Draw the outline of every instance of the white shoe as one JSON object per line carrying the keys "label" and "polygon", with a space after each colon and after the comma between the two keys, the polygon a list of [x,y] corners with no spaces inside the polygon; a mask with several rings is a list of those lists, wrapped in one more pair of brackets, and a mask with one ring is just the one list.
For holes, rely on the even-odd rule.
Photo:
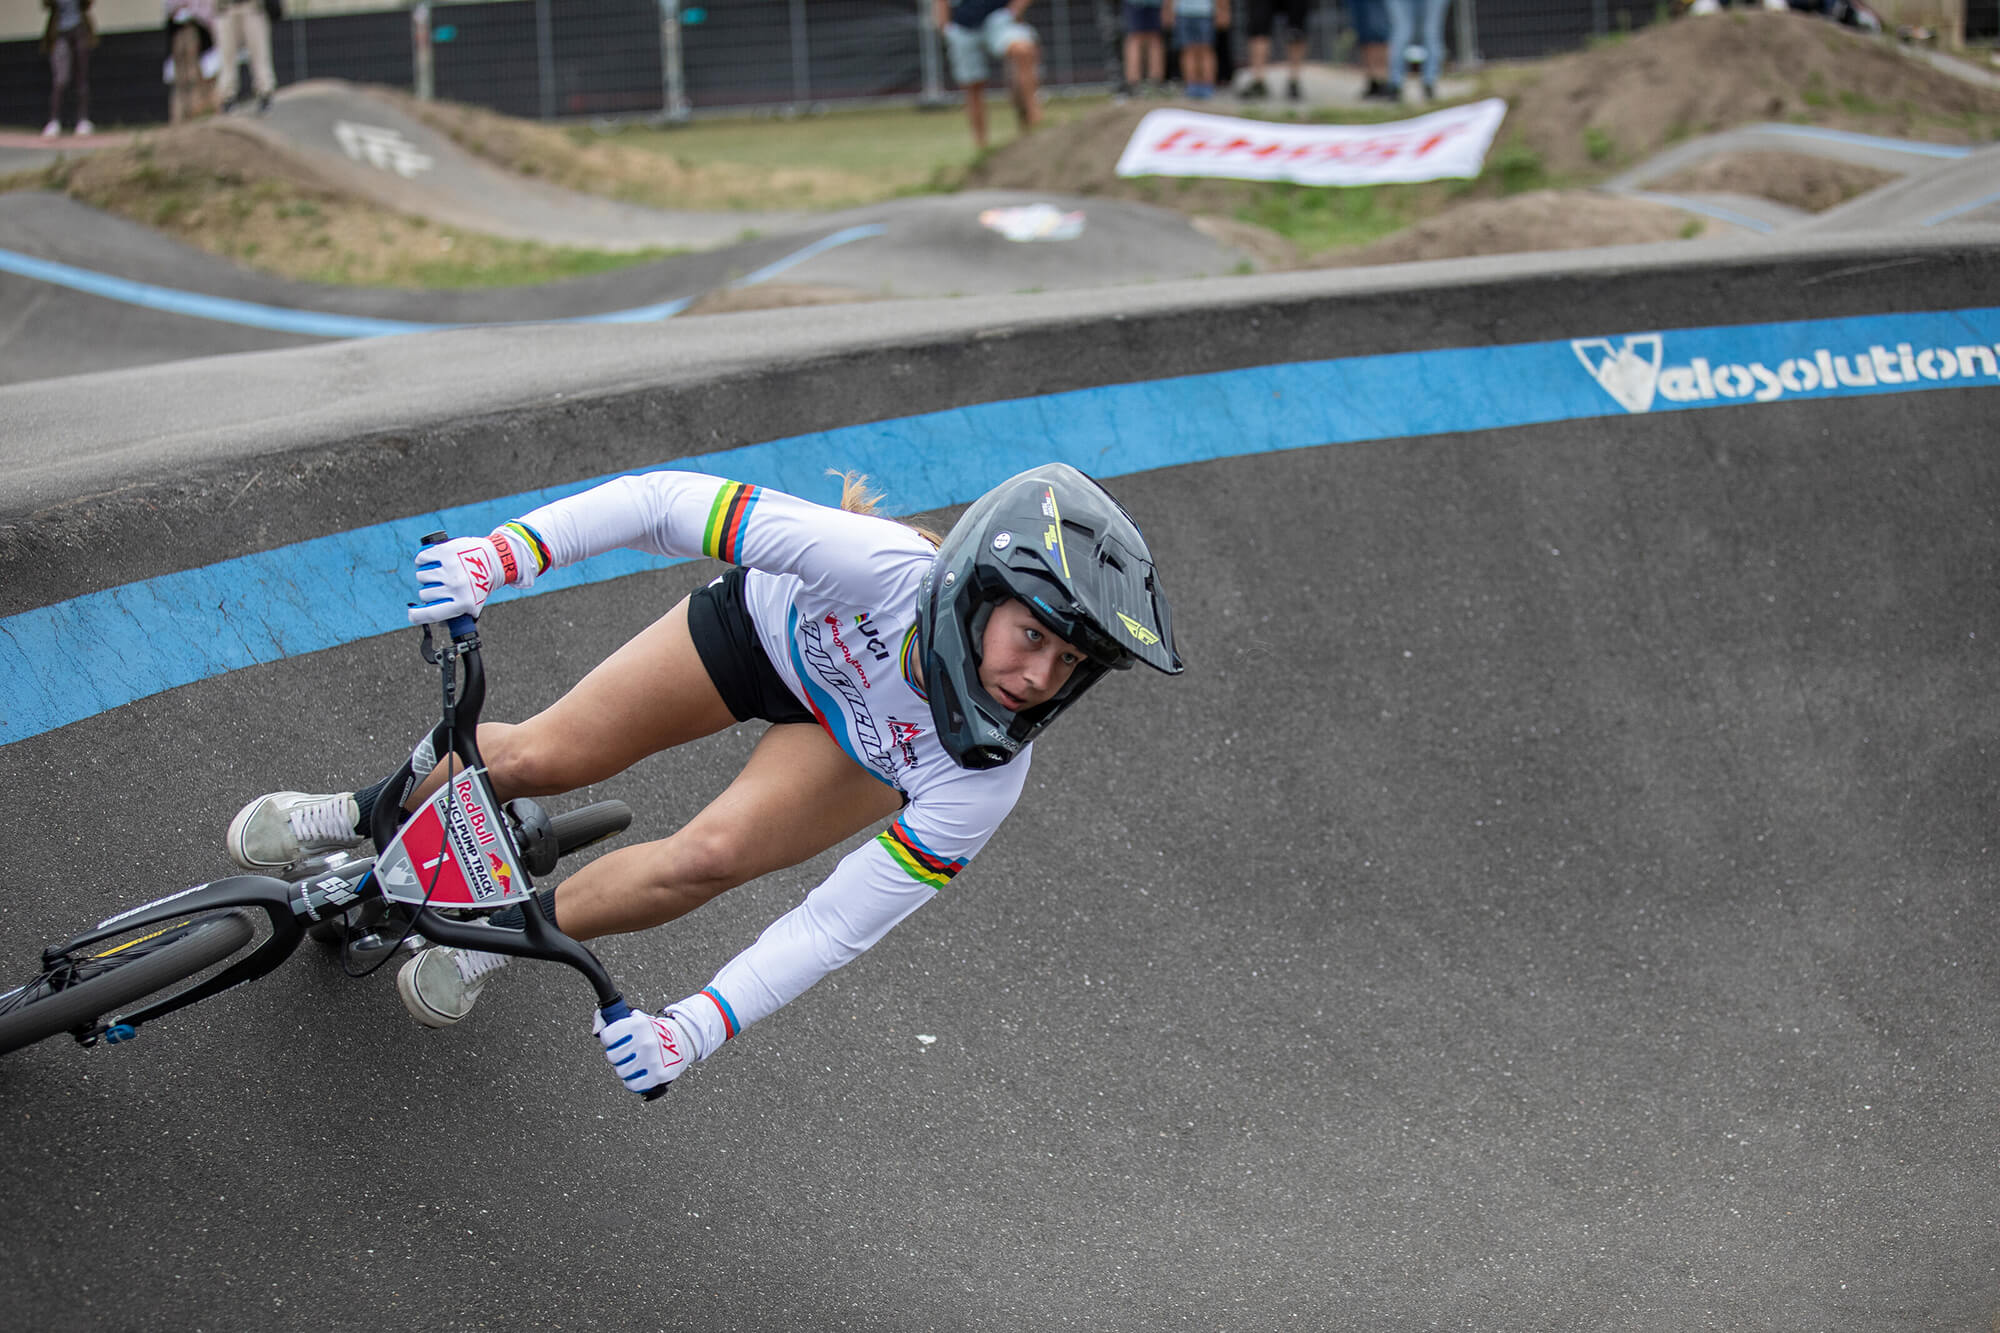
{"label": "white shoe", "polygon": [[45,125],[42,131],[41,138],[55,138],[61,135],[61,123],[57,120],[52,120]]}
{"label": "white shoe", "polygon": [[94,123],[87,119],[82,119],[77,124],[73,132],[76,136],[88,136],[94,134]]}
{"label": "white shoe", "polygon": [[367,840],[354,830],[360,815],[352,793],[322,794],[279,792],[263,796],[243,807],[233,819],[225,839],[231,861],[248,872],[274,874],[316,853],[356,848]]}
{"label": "white shoe", "polygon": [[490,975],[508,963],[511,956],[435,945],[422,951],[405,963],[397,975],[398,990],[409,1013],[419,1023],[436,1029],[448,1026],[466,1017]]}

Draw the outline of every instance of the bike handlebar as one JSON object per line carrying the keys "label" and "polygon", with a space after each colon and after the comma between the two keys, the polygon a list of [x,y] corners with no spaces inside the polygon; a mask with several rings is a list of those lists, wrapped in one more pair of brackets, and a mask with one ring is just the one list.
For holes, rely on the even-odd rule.
{"label": "bike handlebar", "polygon": [[[427,906],[415,911],[415,928],[432,942],[564,963],[581,972],[593,987],[606,1022],[617,1021],[631,1012],[599,959],[584,945],[561,932],[532,898],[522,899],[523,929],[516,930],[484,922],[446,918]],[[444,714],[429,743],[417,752],[444,761],[447,735],[450,752],[470,768],[484,767],[475,736],[484,698],[484,673],[476,616],[461,614],[444,622],[454,649],[437,657],[445,681]],[[413,753],[390,782],[375,806],[370,830],[377,847],[386,847],[402,822],[402,801],[429,774],[415,772],[417,755]],[[435,546],[450,538],[439,530],[421,537],[421,547]],[[667,1092],[667,1084],[643,1094],[650,1101]],[[453,690],[461,667],[464,673],[463,690]],[[502,835],[512,841],[512,829],[502,829]]]}

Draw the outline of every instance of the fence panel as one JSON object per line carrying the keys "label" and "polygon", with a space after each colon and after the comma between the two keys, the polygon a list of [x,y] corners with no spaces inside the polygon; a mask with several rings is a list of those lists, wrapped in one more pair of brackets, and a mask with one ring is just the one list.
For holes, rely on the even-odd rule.
{"label": "fence panel", "polygon": [[281,85],[312,78],[331,78],[410,89],[413,81],[410,16],[401,10],[308,17],[296,13],[275,26],[273,33],[274,66]]}
{"label": "fence panel", "polygon": [[[529,118],[722,113],[884,99],[915,102],[939,95],[954,96],[927,0],[728,0],[711,6],[689,0],[473,0],[430,7],[435,96]],[[325,76],[411,89],[417,81],[410,9],[314,15],[311,0],[292,0],[274,32],[274,58],[281,83]],[[1452,59],[1471,54],[1484,59],[1533,59],[1576,48],[1592,37],[1644,27],[1661,14],[1654,0],[1458,0],[1446,26]],[[1051,89],[1109,86],[1119,79],[1118,0],[1038,0],[1026,15],[1041,39],[1043,83]],[[107,33],[93,63],[93,118],[105,126],[155,123],[165,118],[167,98],[158,74],[166,43],[160,30]],[[38,127],[47,116],[48,73],[34,40],[0,43],[0,123]],[[1352,0],[1318,0],[1308,26],[1309,52],[1315,61],[1353,62]],[[2000,25],[2000,0],[1967,0],[1967,33],[1990,37]],[[1231,44],[1241,60],[1247,27],[1239,13]],[[669,61],[677,35],[680,67]],[[685,104],[667,107],[675,91]],[[662,25],[678,13],[677,29]]]}

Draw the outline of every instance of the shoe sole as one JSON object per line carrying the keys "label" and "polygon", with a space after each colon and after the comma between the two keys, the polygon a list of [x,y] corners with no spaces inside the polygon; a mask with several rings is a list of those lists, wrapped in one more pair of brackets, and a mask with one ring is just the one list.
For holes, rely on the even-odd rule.
{"label": "shoe sole", "polygon": [[413,1019],[422,1025],[435,1029],[452,1026],[465,1015],[455,1017],[446,1015],[431,1006],[417,993],[414,981],[415,973],[424,955],[420,954],[408,961],[397,971],[397,987],[405,1007]]}

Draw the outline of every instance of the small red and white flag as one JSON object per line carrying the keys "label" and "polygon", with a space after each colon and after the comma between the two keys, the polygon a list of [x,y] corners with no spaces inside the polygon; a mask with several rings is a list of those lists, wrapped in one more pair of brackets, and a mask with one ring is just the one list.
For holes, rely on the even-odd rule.
{"label": "small red and white flag", "polygon": [[1367,125],[1313,125],[1257,121],[1174,109],[1157,110],[1145,115],[1122,153],[1115,172],[1120,176],[1164,175],[1288,181],[1317,186],[1345,186],[1476,177],[1506,111],[1505,100],[1496,98],[1437,111],[1405,121]]}

